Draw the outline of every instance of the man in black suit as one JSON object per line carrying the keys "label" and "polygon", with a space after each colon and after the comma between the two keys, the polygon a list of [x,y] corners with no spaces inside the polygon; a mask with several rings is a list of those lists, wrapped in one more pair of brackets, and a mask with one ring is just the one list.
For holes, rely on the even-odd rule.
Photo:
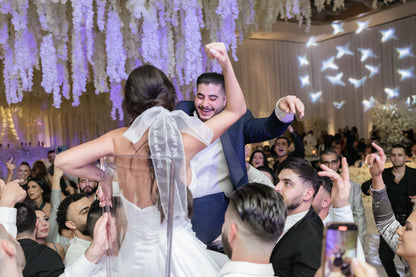
{"label": "man in black suit", "polygon": [[290,157],[280,163],[277,174],[278,182],[275,188],[283,197],[287,206],[288,214],[282,236],[278,240],[271,254],[271,261],[276,275],[283,277],[288,276],[292,277],[301,276],[313,276],[320,266],[323,229],[322,221],[312,208],[312,201],[322,183],[322,179],[318,176],[316,171],[305,159]]}
{"label": "man in black suit", "polygon": [[[191,162],[191,168],[198,182],[194,181],[189,187],[194,199],[192,224],[198,238],[208,245],[221,234],[221,228],[224,221],[224,216],[228,203],[228,197],[232,191],[248,183],[245,161],[245,144],[260,142],[275,138],[284,133],[288,125],[293,121],[294,113],[299,112],[300,117],[303,117],[304,105],[297,97],[289,95],[280,99],[276,104],[275,109],[268,118],[255,118],[249,110],[218,139],[194,157]],[[223,75],[216,73],[204,73],[197,79],[197,93],[194,101],[182,101],[178,103],[176,108],[182,110],[189,115],[198,117],[204,121],[223,111],[226,103],[224,79]]]}

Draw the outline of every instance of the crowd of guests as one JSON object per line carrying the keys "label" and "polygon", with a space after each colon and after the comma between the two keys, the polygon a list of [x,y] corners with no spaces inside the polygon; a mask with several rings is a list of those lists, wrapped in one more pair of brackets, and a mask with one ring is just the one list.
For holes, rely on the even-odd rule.
{"label": "crowd of guests", "polygon": [[[28,162],[23,162],[16,166],[10,159],[6,164],[8,172],[5,182],[10,184],[19,179],[19,185],[25,192],[25,200],[15,206],[17,210],[17,231],[16,236],[25,254],[27,263],[23,271],[23,276],[33,276],[40,268],[46,272],[46,276],[58,276],[65,273],[65,266],[69,266],[80,258],[91,245],[95,224],[102,212],[95,195],[99,183],[85,178],[75,178],[54,167],[55,151],[48,151],[47,156],[48,168],[43,160],[36,161],[31,168]],[[320,179],[311,165],[304,159],[304,147],[310,139],[300,136],[289,124],[290,138],[282,136],[277,138],[271,153],[276,156],[275,163],[269,167],[268,150],[254,150],[249,156],[250,148],[246,146],[246,155],[249,185],[243,186],[240,190],[240,194],[245,190],[266,190],[260,183],[273,187],[286,199],[284,207],[281,199],[272,201],[277,205],[276,220],[285,226],[285,230],[291,229],[283,223],[294,215],[300,206],[307,204],[301,213],[307,212],[301,221],[307,221],[312,210],[318,217],[309,220],[326,223],[340,220],[354,221],[359,227],[358,257],[365,262],[363,247],[365,240],[366,224],[360,186],[350,181],[348,196],[347,212],[339,212],[339,207],[332,205],[336,198],[333,192],[334,178]],[[371,179],[363,185],[362,189],[365,194],[375,194],[375,203],[380,203],[381,207],[375,204],[374,213],[381,232],[380,257],[389,275],[393,277],[396,271],[393,259],[398,246],[399,233],[392,232],[401,226],[412,224],[405,220],[411,216],[416,196],[416,170],[406,167],[404,163],[407,159],[409,148],[402,145],[394,145],[390,151],[390,159],[394,167],[383,172],[383,182],[376,187]],[[295,268],[287,265],[287,271],[282,271],[285,260],[285,251],[293,248],[293,242],[303,241],[300,225],[292,238],[287,238],[282,246],[280,241],[286,233],[279,229],[267,230],[276,233],[270,240],[277,242],[268,252],[263,244],[256,242],[262,250],[263,256],[269,257],[273,267],[273,271],[261,267],[254,269],[284,276],[312,276],[320,263],[320,243],[322,235],[322,226],[312,233],[312,229],[320,225],[316,223],[306,227],[308,238],[296,252],[299,259],[296,263],[305,265]],[[313,190],[312,194],[301,201],[290,195],[281,180],[293,180],[292,174],[284,174],[288,170],[299,173],[304,183],[310,183]],[[334,172],[339,172],[342,160],[335,143],[332,147],[323,147],[319,157],[319,164]],[[386,175],[391,170],[395,172],[401,168],[405,170],[397,184],[394,173]],[[46,258],[37,251],[38,244],[48,247]],[[31,217],[35,220],[34,229],[26,229],[26,220]],[[95,218],[94,225],[87,226],[87,217]],[[383,150],[373,144],[372,146],[385,159]],[[257,171],[267,179],[259,179],[252,171]],[[220,251],[230,251],[225,241],[224,248],[220,247]],[[313,249],[317,252],[313,255],[305,249]],[[103,271],[103,266],[94,269],[95,272]],[[292,255],[286,262],[295,263]],[[297,141],[296,146],[291,148],[291,141]],[[392,209],[386,201],[385,197],[389,197]],[[256,253],[256,261],[260,260],[260,253]],[[241,240],[247,243],[248,238],[244,237]],[[229,265],[224,267],[223,271],[227,272]],[[307,257],[301,256],[303,252],[308,253]],[[400,181],[406,183],[399,188]],[[227,219],[228,208],[225,214],[225,222]],[[367,156],[375,155],[370,151]],[[262,233],[261,238],[269,235]],[[308,246],[307,242],[316,242]],[[314,262],[312,256],[319,260]],[[229,235],[222,233],[223,238]],[[384,189],[383,194],[378,192]]]}
{"label": "crowd of guests", "polygon": [[[380,144],[379,130],[374,125],[372,130],[368,139],[359,136],[357,128],[354,126],[350,129],[347,125],[343,128],[339,128],[335,135],[328,134],[326,130],[321,131],[320,137],[316,137],[313,131],[299,133],[290,126],[288,126],[289,133],[289,137],[283,137],[287,143],[275,140],[272,148],[268,145],[258,146],[252,151],[248,161],[253,167],[266,166],[275,169],[277,168],[279,157],[287,155],[284,151],[289,151],[291,156],[300,157],[304,158],[308,156],[315,156],[319,157],[325,149],[331,149],[337,152],[339,157],[346,157],[349,165],[353,166],[361,167],[365,161],[365,157],[374,151],[374,149],[371,144],[373,142]],[[414,136],[413,130],[408,130],[404,135],[408,142],[405,146],[405,150],[409,158],[416,159],[416,136]],[[314,149],[306,154],[305,148]],[[286,150],[286,143],[288,147]]]}
{"label": "crowd of guests", "polygon": [[[359,228],[356,256],[350,263],[355,276],[377,276],[375,269],[365,263],[364,249],[366,224],[360,186],[349,180],[347,157],[352,157],[359,142],[356,130],[347,130],[335,135],[332,142],[325,133],[318,142],[319,171],[305,159],[305,144],[314,143],[312,133],[302,137],[291,126],[295,114],[303,118],[304,106],[300,99],[291,95],[280,98],[269,118],[256,118],[245,107],[244,99],[223,44],[207,44],[207,54],[222,66],[224,74],[204,73],[197,80],[196,100],[176,102],[174,87],[164,73],[150,65],[138,67],[129,75],[125,90],[125,105],[132,118],[132,126],[114,130],[92,141],[70,149],[56,156],[53,150],[48,153],[49,166],[38,160],[30,167],[29,163],[13,164],[13,160],[7,161],[8,177],[0,182],[0,276],[105,276],[110,269],[113,276],[163,276],[162,266],[164,259],[160,239],[165,238],[168,213],[166,207],[167,179],[173,178],[177,190],[174,194],[175,207],[172,235],[171,273],[176,276],[321,276],[323,269],[326,276],[344,276],[336,269],[338,261],[328,261],[334,267],[322,268],[321,255],[324,225],[329,222],[355,222]],[[392,192],[399,187],[400,197],[411,203],[415,202],[414,181],[404,163],[407,157],[404,147],[394,146],[390,151],[393,170],[384,170],[386,159],[383,149],[372,143],[376,151],[370,151],[361,159],[368,164],[372,178],[369,191],[373,196],[373,206],[376,223],[388,247],[402,257],[416,277],[416,214],[410,210],[397,210]],[[109,207],[106,191],[96,196],[101,171],[94,163],[98,158],[107,155],[155,154],[164,151],[174,158],[176,170],[169,177],[161,164],[142,162],[143,170],[137,173],[132,166],[124,169],[116,182],[122,192],[116,199],[128,207],[125,216],[129,223],[127,230],[114,225],[122,219],[103,211],[99,204]],[[251,152],[247,145],[275,139],[274,148]],[[104,255],[108,248],[114,246],[121,251]],[[392,184],[383,173],[390,172],[393,176]],[[272,166],[268,161],[268,155],[276,157]],[[110,260],[114,267],[105,267],[106,260]],[[287,128],[291,137],[282,136]],[[186,113],[174,111],[175,106]],[[412,209],[414,205],[406,205],[406,209]],[[124,238],[120,245],[116,238]]]}

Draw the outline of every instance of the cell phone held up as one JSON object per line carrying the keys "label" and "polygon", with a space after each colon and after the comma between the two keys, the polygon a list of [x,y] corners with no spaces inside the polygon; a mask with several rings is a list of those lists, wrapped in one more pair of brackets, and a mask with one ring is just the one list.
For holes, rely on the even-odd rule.
{"label": "cell phone held up", "polygon": [[66,145],[63,145],[56,147],[56,154],[59,154],[67,150],[68,150],[68,146]]}
{"label": "cell phone held up", "polygon": [[322,259],[323,277],[331,277],[354,276],[350,265],[351,263],[351,259],[357,255],[357,244],[358,226],[354,223],[328,223],[325,229],[322,252]]}

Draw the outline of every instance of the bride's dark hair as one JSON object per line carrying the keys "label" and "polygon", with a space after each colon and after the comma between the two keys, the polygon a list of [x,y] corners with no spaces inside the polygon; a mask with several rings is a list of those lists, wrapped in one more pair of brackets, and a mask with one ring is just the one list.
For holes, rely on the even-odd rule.
{"label": "bride's dark hair", "polygon": [[[148,109],[156,106],[160,106],[165,108],[170,111],[174,110],[176,99],[176,94],[174,86],[165,74],[160,70],[152,65],[149,64],[138,67],[131,72],[127,80],[125,87],[125,95],[123,105],[132,118],[133,120]],[[148,161],[149,172],[151,180],[150,195],[152,202],[158,206],[161,216],[161,223],[164,219],[165,215],[161,206],[159,193],[157,187],[155,175],[152,160]],[[144,139],[141,145],[134,147],[137,154],[140,150],[150,156],[150,150],[148,144],[148,140]],[[191,193],[187,188],[188,217],[192,216],[193,199]],[[132,163],[130,168],[133,168]]]}
{"label": "bride's dark hair", "polygon": [[144,65],[139,67],[138,67],[131,72],[127,80],[125,87],[125,95],[123,103],[127,111],[131,116],[133,120],[147,109],[156,106],[161,106],[169,110],[174,110],[176,99],[176,94],[174,86],[163,72],[157,68],[151,65]]}

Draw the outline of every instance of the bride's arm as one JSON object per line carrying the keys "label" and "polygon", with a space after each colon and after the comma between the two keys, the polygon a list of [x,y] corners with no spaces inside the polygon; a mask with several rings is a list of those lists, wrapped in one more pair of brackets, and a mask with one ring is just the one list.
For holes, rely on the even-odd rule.
{"label": "bride's arm", "polygon": [[[223,111],[203,123],[213,131],[213,137],[211,142],[218,138],[246,112],[246,103],[241,89],[236,77],[230,60],[228,56],[226,48],[223,43],[215,42],[206,45],[205,48],[208,57],[216,60],[221,66],[223,71],[225,86],[225,92],[227,101],[225,109]],[[192,158],[197,153],[207,146],[190,135],[182,134],[187,159]]]}
{"label": "bride's arm", "polygon": [[93,163],[103,156],[114,154],[114,150],[113,137],[126,130],[122,129],[117,129],[109,132],[98,138],[70,149],[57,155],[55,161],[55,166],[61,169],[65,172],[71,175],[96,180],[100,180],[100,171]]}
{"label": "bride's arm", "polygon": [[215,42],[206,45],[205,49],[209,58],[215,59],[221,66],[223,71],[225,86],[225,91],[227,102],[224,110],[220,113],[208,120],[204,122],[213,132],[214,134],[212,141],[216,140],[219,137],[232,125],[246,113],[246,105],[243,93],[236,77],[229,57],[225,45],[222,43]]}

